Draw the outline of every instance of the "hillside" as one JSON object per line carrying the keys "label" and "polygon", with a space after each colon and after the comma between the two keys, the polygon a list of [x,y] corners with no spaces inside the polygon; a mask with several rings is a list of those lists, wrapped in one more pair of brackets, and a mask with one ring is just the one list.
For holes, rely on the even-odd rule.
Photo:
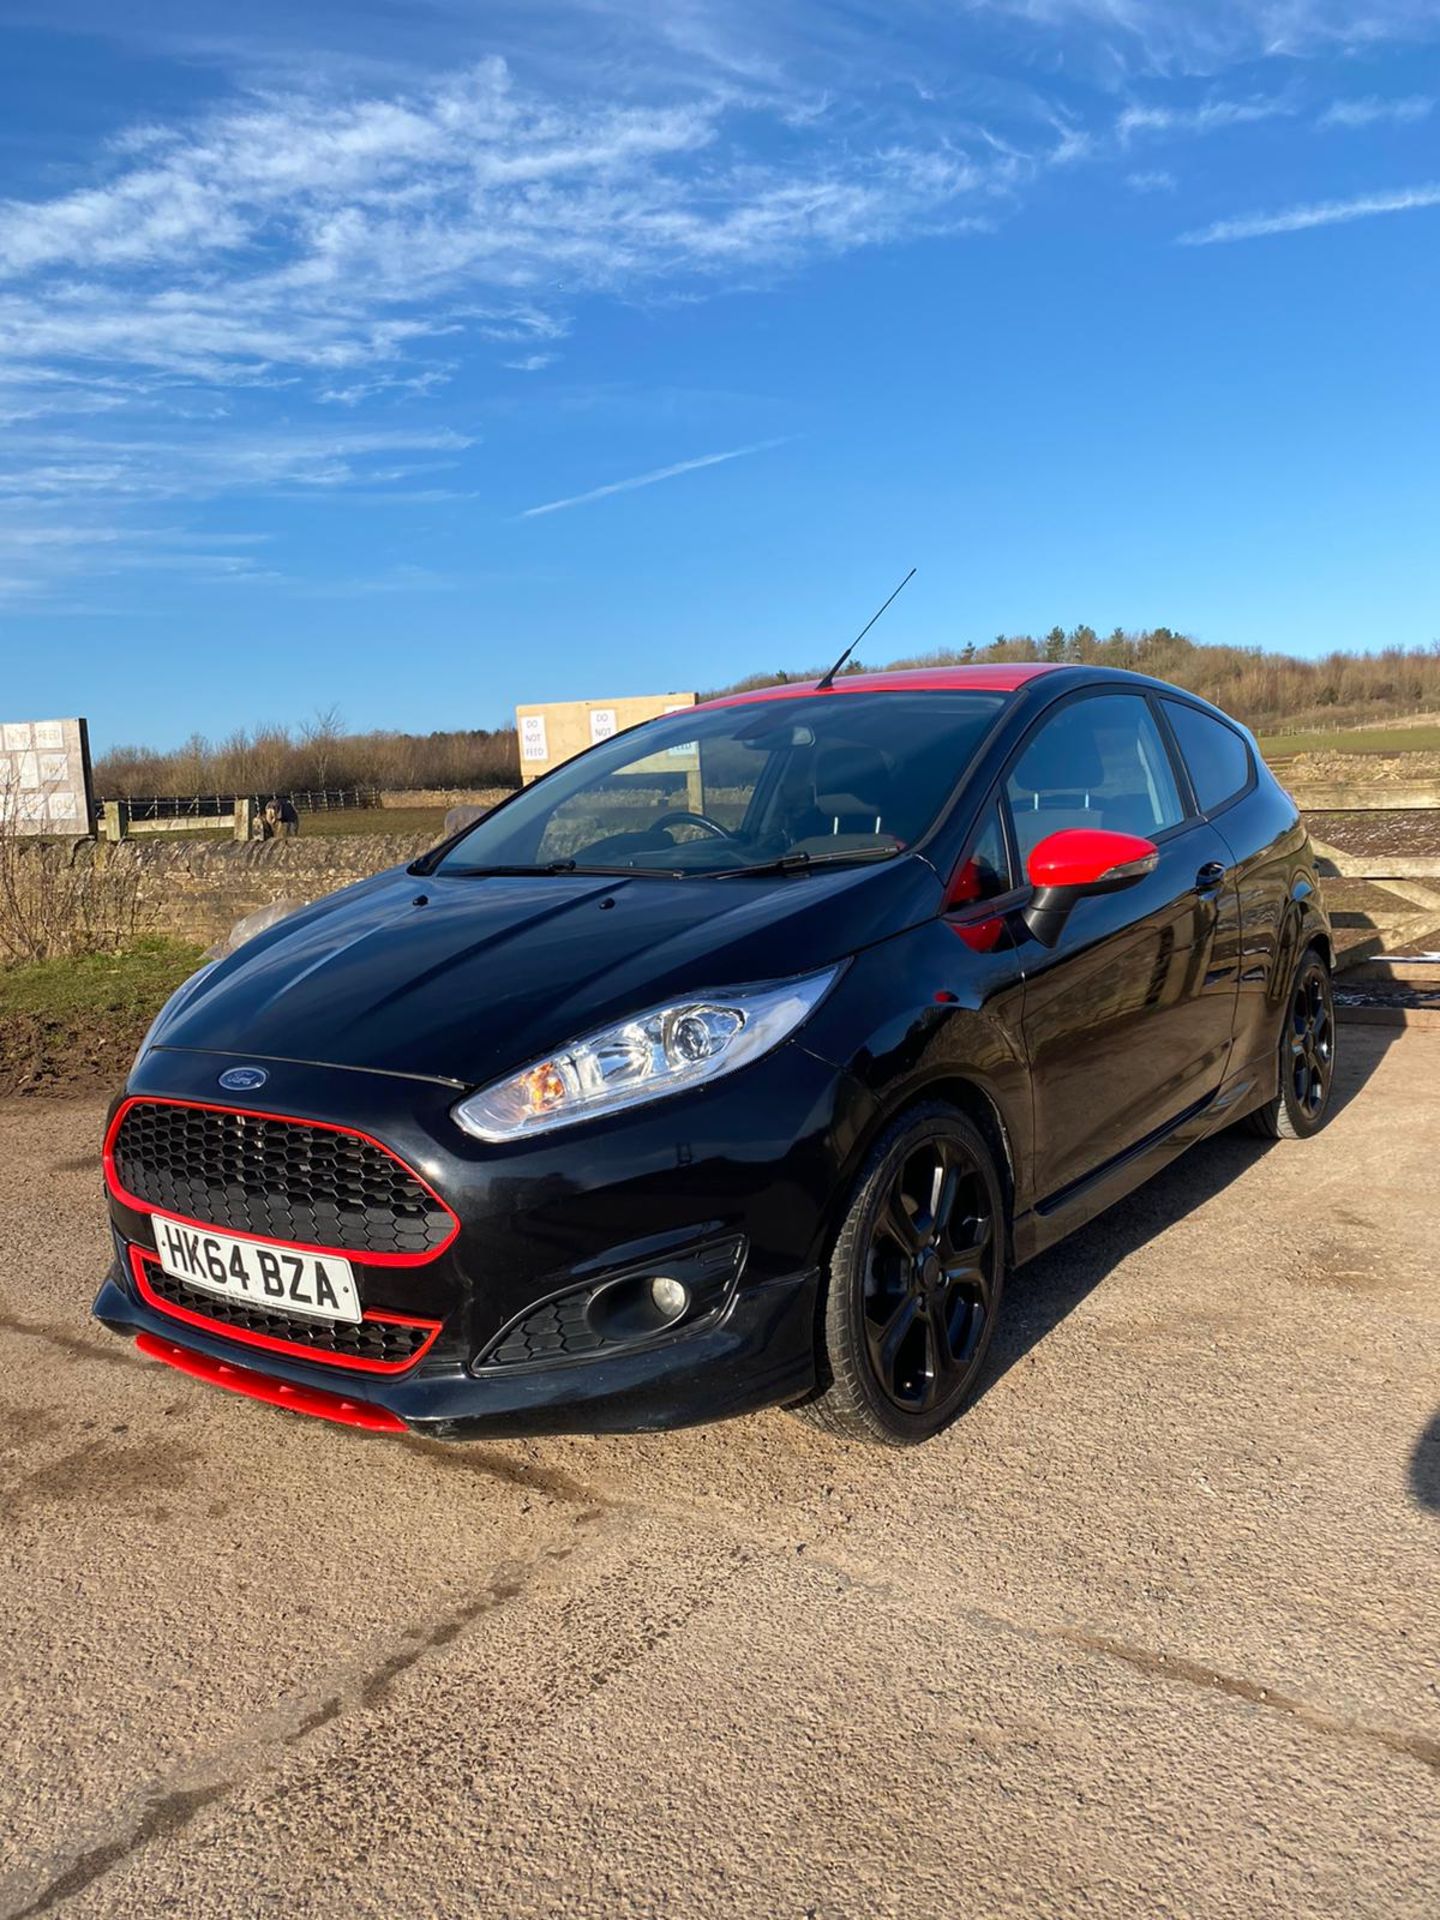
{"label": "hillside", "polygon": [[[1130,668],[1164,679],[1207,698],[1265,734],[1373,724],[1440,710],[1440,641],[1425,649],[1386,648],[1374,653],[1334,652],[1313,661],[1256,648],[1205,644],[1165,627],[1139,631],[1116,630],[1104,637],[1083,624],[1068,631],[1057,627],[1044,636],[1002,635],[989,644],[848,665],[846,671],[1034,660],[1059,661]],[[714,692],[739,691],[784,680],[811,678],[824,670],[824,662],[801,669],[755,674]]]}
{"label": "hillside", "polygon": [[[1313,747],[1392,752],[1435,745],[1418,727],[1409,739],[1394,737],[1421,715],[1440,715],[1440,642],[1425,649],[1387,648],[1375,653],[1333,653],[1312,661],[1258,649],[1203,644],[1165,627],[1103,636],[1081,626],[1034,636],[1001,636],[989,644],[866,662],[871,669],[1041,659],[1127,667],[1155,675],[1207,697],[1265,735],[1287,735],[1279,750],[1289,753]],[[387,732],[347,733],[334,711],[292,730],[278,726],[239,732],[216,744],[197,736],[172,753],[119,746],[95,763],[96,792],[108,798],[175,794],[300,791],[319,788],[466,789],[518,784],[518,753],[514,728],[445,731],[422,735]],[[829,661],[759,672],[710,693],[738,691],[779,681],[817,677]],[[1335,742],[1335,728],[1383,727],[1361,743],[1357,735]],[[575,688],[577,697],[605,689]]]}

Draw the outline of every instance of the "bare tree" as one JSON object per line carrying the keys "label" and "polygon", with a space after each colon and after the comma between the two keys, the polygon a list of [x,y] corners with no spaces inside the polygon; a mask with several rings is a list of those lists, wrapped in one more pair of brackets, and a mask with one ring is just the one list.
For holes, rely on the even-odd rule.
{"label": "bare tree", "polygon": [[18,791],[12,786],[0,785],[0,964],[119,950],[145,930],[149,917],[140,900],[139,868],[120,863],[112,849],[90,843],[47,840],[23,829]]}
{"label": "bare tree", "polygon": [[343,717],[337,704],[332,704],[322,709],[317,709],[311,720],[302,724],[301,738],[311,757],[314,787],[328,790],[338,748],[343,740]]}

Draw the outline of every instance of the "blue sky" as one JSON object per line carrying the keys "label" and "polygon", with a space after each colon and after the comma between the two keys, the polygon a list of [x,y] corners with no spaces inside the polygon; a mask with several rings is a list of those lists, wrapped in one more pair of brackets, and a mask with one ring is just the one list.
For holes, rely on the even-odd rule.
{"label": "blue sky", "polygon": [[96,743],[177,741],[338,706],[351,726],[499,725],[516,701],[671,689],[820,660],[838,649],[912,563],[919,576],[870,643],[871,658],[1062,624],[1181,626],[1205,639],[1312,652],[1440,637],[1437,440],[1440,249],[1440,11],[1431,0],[770,0],[405,0],[150,0],[0,0],[0,704],[7,717],[85,711]]}

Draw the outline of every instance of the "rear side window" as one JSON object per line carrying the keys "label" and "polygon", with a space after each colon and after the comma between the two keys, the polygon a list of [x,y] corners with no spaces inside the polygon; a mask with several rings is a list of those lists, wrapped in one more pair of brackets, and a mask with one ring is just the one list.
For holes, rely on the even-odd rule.
{"label": "rear side window", "polygon": [[1147,702],[1138,696],[1125,694],[1097,696],[1073,701],[1040,726],[1011,772],[1006,786],[1022,862],[1050,833],[1071,828],[1095,828],[1150,836],[1179,824],[1185,816],[1170,758]]}
{"label": "rear side window", "polygon": [[1224,723],[1187,705],[1167,700],[1163,704],[1186,763],[1201,811],[1209,812],[1235,797],[1249,784],[1252,769],[1249,749],[1242,737]]}

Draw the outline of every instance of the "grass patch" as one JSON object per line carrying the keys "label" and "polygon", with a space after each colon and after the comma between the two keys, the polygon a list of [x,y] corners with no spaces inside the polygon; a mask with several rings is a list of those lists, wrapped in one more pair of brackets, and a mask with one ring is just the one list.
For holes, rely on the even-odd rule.
{"label": "grass patch", "polygon": [[300,816],[300,838],[309,838],[359,834],[379,835],[432,836],[435,841],[442,839],[446,812],[445,808],[363,808],[308,812]]}
{"label": "grass patch", "polygon": [[63,1021],[109,1016],[142,1021],[142,1030],[165,1000],[200,963],[202,950],[197,946],[160,937],[144,938],[120,953],[60,958],[0,970],[0,1014],[35,1014]]}
{"label": "grass patch", "polygon": [[200,964],[202,953],[198,945],[150,936],[117,953],[58,958],[0,969],[0,1093],[72,1092],[119,1084],[151,1020],[170,993]]}
{"label": "grass patch", "polygon": [[1415,725],[1332,731],[1315,730],[1263,735],[1258,742],[1266,759],[1310,752],[1353,755],[1392,755],[1410,752],[1440,752],[1440,725]]}

